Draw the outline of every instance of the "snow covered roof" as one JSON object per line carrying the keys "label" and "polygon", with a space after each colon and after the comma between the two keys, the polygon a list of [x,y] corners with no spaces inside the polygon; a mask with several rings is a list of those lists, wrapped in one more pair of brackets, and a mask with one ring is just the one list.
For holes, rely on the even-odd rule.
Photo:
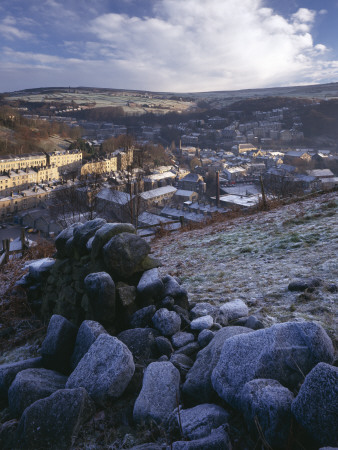
{"label": "snow covered roof", "polygon": [[148,212],[144,212],[138,216],[138,221],[144,223],[148,225],[157,225],[155,224],[170,222],[170,219],[154,214]]}
{"label": "snow covered roof", "polygon": [[104,188],[98,193],[97,197],[100,199],[115,203],[122,205],[124,205],[128,203],[131,199],[130,194],[116,190],[112,190],[107,188]]}
{"label": "snow covered roof", "polygon": [[178,189],[175,194],[176,196],[180,196],[189,197],[195,193],[194,191],[188,190]]}
{"label": "snow covered roof", "polygon": [[241,197],[237,195],[226,195],[220,197],[220,201],[226,203],[235,205],[243,207],[250,207],[256,205],[258,202],[259,198],[258,196],[254,196],[246,197],[245,196]]}
{"label": "snow covered roof", "polygon": [[316,169],[314,170],[309,170],[307,171],[308,175],[316,177],[332,177],[334,176],[333,172],[329,169]]}
{"label": "snow covered roof", "polygon": [[205,216],[202,214],[198,214],[194,212],[179,210],[175,208],[169,207],[164,207],[161,212],[161,214],[163,214],[175,219],[179,219],[180,217],[184,217],[185,220],[196,222],[201,222],[205,220]]}
{"label": "snow covered roof", "polygon": [[261,193],[261,189],[254,185],[240,184],[239,185],[227,187],[222,187],[221,190],[226,193],[229,194],[241,196],[244,196],[257,195]]}
{"label": "snow covered roof", "polygon": [[143,192],[140,195],[143,200],[148,200],[165,195],[172,193],[174,193],[178,190],[177,189],[171,186],[164,186],[159,188]]}
{"label": "snow covered roof", "polygon": [[171,171],[165,171],[167,172],[158,173],[147,176],[146,179],[153,181],[156,181],[168,178],[175,178],[176,176],[176,174]]}

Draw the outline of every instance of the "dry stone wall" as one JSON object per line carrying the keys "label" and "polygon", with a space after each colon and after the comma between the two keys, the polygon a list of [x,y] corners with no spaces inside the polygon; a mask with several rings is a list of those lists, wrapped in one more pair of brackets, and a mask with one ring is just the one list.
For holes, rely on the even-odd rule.
{"label": "dry stone wall", "polygon": [[113,224],[96,220],[67,228],[56,238],[57,256],[30,264],[29,274],[19,283],[27,289],[32,306],[50,323],[38,358],[0,366],[0,400],[8,405],[9,420],[0,426],[0,447],[5,449],[72,448],[79,431],[94,414],[109,410],[122,401],[126,410],[120,423],[114,423],[114,427],[129,425],[135,430],[155,427],[163,432],[157,442],[135,442],[127,447],[125,436],[120,448],[148,449],[231,449],[235,439],[231,433],[231,423],[241,415],[245,428],[255,442],[264,436],[264,444],[278,450],[289,444],[289,432],[303,426],[302,448],[317,449],[321,446],[337,444],[338,438],[336,415],[338,400],[338,370],[334,363],[334,350],[331,340],[319,324],[308,322],[290,322],[277,324],[267,328],[252,315],[244,302],[236,300],[217,307],[206,303],[195,304],[189,301],[187,292],[174,276],[159,276],[158,261],[151,259],[149,244],[136,235],[131,224]]}

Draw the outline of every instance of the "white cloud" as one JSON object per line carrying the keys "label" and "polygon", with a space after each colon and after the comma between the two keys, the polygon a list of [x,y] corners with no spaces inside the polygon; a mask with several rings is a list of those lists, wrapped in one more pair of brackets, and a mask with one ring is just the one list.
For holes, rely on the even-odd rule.
{"label": "white cloud", "polygon": [[[63,40],[58,43],[58,50],[62,49],[74,58],[16,51],[7,49],[5,54],[11,71],[26,65],[32,72],[35,63],[42,70],[34,81],[50,78],[49,85],[60,85],[62,80],[67,84],[168,91],[199,91],[236,89],[318,82],[322,72],[324,82],[330,73],[333,78],[338,76],[338,64],[323,59],[329,53],[325,45],[313,41],[311,29],[316,19],[316,12],[302,7],[288,18],[276,13],[261,0],[155,0],[151,17],[136,17],[113,13],[96,16],[87,23],[74,19],[72,36],[60,31]],[[76,14],[62,2],[64,6],[59,12],[59,20],[64,23],[62,30],[68,28]],[[43,5],[51,10],[50,18],[56,15],[59,2],[55,0],[47,0]],[[9,16],[0,26],[20,29]],[[85,35],[87,40],[81,40]]]}
{"label": "white cloud", "polygon": [[32,36],[32,34],[26,31],[20,29],[16,27],[2,23],[0,25],[0,33],[3,37],[3,38],[11,40],[18,39],[30,39]]}
{"label": "white cloud", "polygon": [[315,19],[316,13],[315,11],[307,9],[308,8],[300,8],[296,13],[292,15],[292,18],[296,21],[302,22],[305,23],[313,23]]}
{"label": "white cloud", "polygon": [[155,17],[142,18],[116,14],[105,14],[93,20],[90,29],[101,41],[102,45],[99,53],[104,54],[108,57],[107,63],[114,67],[124,68],[127,78],[132,76],[135,68],[147,79],[149,88],[189,90],[232,89],[297,82],[298,77],[313,66],[316,55],[324,52],[325,46],[321,44],[314,45],[311,33],[311,27],[315,20],[316,12],[302,7],[288,20],[271,9],[263,7],[263,2],[259,0],[208,0],[207,5],[204,0],[162,0],[155,3]]}

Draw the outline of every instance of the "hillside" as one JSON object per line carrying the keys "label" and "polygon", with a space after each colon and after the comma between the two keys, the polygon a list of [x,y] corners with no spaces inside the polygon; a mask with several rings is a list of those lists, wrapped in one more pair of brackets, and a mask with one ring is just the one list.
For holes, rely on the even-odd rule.
{"label": "hillside", "polygon": [[[71,281],[81,279],[89,266],[115,270],[114,279],[119,288],[142,288],[142,283],[133,270],[140,270],[134,259],[142,241],[146,252],[150,250],[141,238],[122,230],[106,243],[97,233],[96,245],[85,246],[87,254],[78,260],[80,245],[88,240],[88,231],[95,225],[98,232],[108,225],[99,219],[83,225],[81,239],[75,239],[72,229],[67,229],[56,245],[59,255],[56,260],[38,261],[29,270],[29,275],[14,291],[1,288],[11,285],[24,274],[18,262],[10,263],[0,272],[0,320],[3,324],[0,361],[3,371],[19,368],[17,378],[6,387],[10,399],[14,390],[22,400],[28,398],[27,411],[42,406],[42,413],[34,419],[34,437],[45,443],[34,448],[47,448],[46,442],[51,439],[58,443],[66,435],[69,443],[62,448],[77,449],[168,448],[176,439],[192,439],[180,429],[166,428],[163,421],[158,425],[143,426],[134,413],[147,385],[146,398],[150,405],[161,405],[164,415],[171,415],[181,394],[180,417],[190,411],[197,416],[193,405],[227,411],[221,423],[227,423],[221,442],[230,438],[233,450],[247,450],[255,448],[280,448],[265,445],[266,428],[258,435],[247,433],[248,418],[218,390],[214,380],[220,367],[236,367],[233,392],[237,393],[243,388],[242,375],[263,358],[261,369],[268,368],[260,378],[275,390],[279,373],[289,373],[291,359],[297,365],[291,372],[296,381],[289,389],[289,416],[281,415],[289,450],[316,450],[320,447],[294,422],[289,425],[291,404],[302,400],[301,382],[305,385],[311,374],[318,380],[314,394],[310,396],[312,409],[326,426],[321,437],[325,445],[334,435],[334,422],[330,382],[322,383],[324,369],[334,373],[334,349],[326,335],[314,322],[323,326],[336,344],[337,340],[338,231],[337,218],[338,202],[336,192],[320,195],[263,212],[216,222],[202,229],[193,229],[158,238],[151,245],[154,255],[162,260],[161,277],[145,268],[141,280],[149,279],[145,286],[161,293],[160,300],[149,306],[150,290],[140,306],[148,305],[138,310],[129,318],[138,322],[122,324],[126,308],[115,314],[114,308],[105,309],[104,321],[108,312],[114,315],[113,328],[105,328],[116,337],[108,336],[105,329],[91,318],[91,311],[87,309],[88,319],[80,329],[100,327],[92,346],[79,330],[76,341],[85,354],[67,379],[68,372],[59,365],[52,368],[67,375],[62,375],[66,388],[56,387],[57,392],[39,397],[35,403],[30,402],[30,392],[36,389],[34,381],[28,380],[27,395],[16,387],[16,380],[27,373],[45,377],[46,367],[26,369],[26,359],[38,357],[27,364],[44,362],[46,343],[52,335],[52,350],[62,344],[62,354],[67,362],[67,345],[73,350],[76,327],[60,315],[53,315],[47,329],[32,313],[33,301],[39,290],[44,276],[46,281],[42,302],[44,311],[55,303],[50,298],[57,284],[60,295],[57,299],[58,314],[73,310],[68,306],[77,302]],[[73,431],[65,425],[72,420],[73,414],[66,416],[75,401],[59,407],[59,398],[68,392],[78,369],[92,371],[83,379],[94,380],[93,386],[105,386],[104,377],[98,383],[94,377],[107,371],[107,355],[115,355],[115,349],[105,347],[110,342],[123,347],[121,340],[135,366],[128,376],[128,388],[110,403],[97,403],[97,409],[91,408],[80,431],[79,421]],[[251,311],[266,327],[247,337],[248,329],[233,326],[230,320],[221,326],[210,316],[193,318],[194,308],[188,312],[192,302],[207,302],[216,306],[234,299],[243,299]],[[19,448],[11,444],[23,438],[30,443],[29,426],[21,426],[28,413],[14,410],[13,402],[0,397],[0,444],[5,443],[1,448]],[[321,362],[309,374],[308,359],[303,357],[305,347],[311,348],[314,340],[328,343],[329,363]],[[81,302],[77,304],[79,308],[88,308],[87,295],[96,300],[102,295],[99,279],[107,281],[108,273],[92,271],[85,279],[95,280],[95,292],[79,290]],[[301,293],[288,291],[289,281],[299,278],[316,278],[318,286]],[[123,267],[123,256],[115,246],[112,259],[107,261],[107,248],[124,239],[135,243],[129,247],[131,257]],[[216,332],[204,330],[212,338],[202,345],[200,329],[192,325],[210,318]],[[36,253],[27,257],[31,260],[54,254],[54,248],[44,248],[41,241]],[[226,339],[233,348],[230,359],[220,351]],[[71,253],[66,260],[61,248],[66,247],[70,235],[73,242]],[[148,385],[147,376],[154,366],[161,368]],[[165,368],[177,371],[176,379],[166,379]],[[72,343],[65,344],[66,326],[73,330],[71,335]],[[169,343],[169,351],[160,348],[153,339]],[[122,261],[124,283],[119,283],[118,265]],[[323,389],[327,396],[317,408],[316,401]],[[180,277],[189,294],[184,290],[170,274]],[[178,337],[189,338],[189,343],[173,344]],[[277,341],[272,332],[276,327],[282,330]],[[172,300],[170,311],[160,305]],[[127,301],[120,306],[129,308],[134,300]],[[308,322],[300,324],[280,324],[288,321]],[[173,391],[172,402],[168,407],[169,391]],[[283,383],[276,392],[287,392]],[[148,409],[141,404],[140,411],[146,415]],[[50,416],[56,425],[50,432]],[[31,293],[27,301],[23,287]],[[194,400],[194,383],[197,383],[197,395]],[[175,327],[167,332],[161,325]],[[109,224],[112,228],[130,225]],[[177,317],[178,322],[170,322],[169,317]],[[114,371],[121,366],[119,362],[114,364]],[[95,251],[98,258],[94,263],[92,259]],[[113,376],[109,365],[109,380]],[[301,424],[302,415],[295,418]],[[170,345],[169,335],[175,349]],[[219,396],[215,398],[213,388]],[[210,448],[200,444],[199,448]],[[263,409],[270,412],[270,406]],[[329,429],[329,438],[325,433]]]}
{"label": "hillside", "polygon": [[[304,201],[284,206],[274,210],[211,225],[207,228],[184,232],[160,238],[151,245],[155,255],[163,262],[163,272],[180,277],[183,281],[183,286],[188,290],[190,301],[200,302],[205,301],[217,305],[225,301],[243,299],[250,308],[250,312],[258,317],[268,326],[277,322],[309,320],[321,323],[333,339],[337,342],[338,233],[337,209],[338,203],[336,193],[330,193]],[[289,284],[294,278],[319,277],[324,284],[311,292],[292,292],[287,289]]]}
{"label": "hillside", "polygon": [[215,107],[225,107],[238,101],[268,97],[281,97],[311,99],[333,99],[338,97],[338,83],[329,83],[325,84],[251,89],[226,91],[183,93],[157,92],[110,89],[87,87],[78,87],[72,88],[64,87],[44,88],[18,91],[2,95],[9,101],[20,101],[29,104],[66,105],[74,101],[76,105],[84,105],[92,107],[122,107],[126,113],[141,113],[150,110],[157,113],[180,110],[184,111],[192,106],[194,102],[207,101]]}

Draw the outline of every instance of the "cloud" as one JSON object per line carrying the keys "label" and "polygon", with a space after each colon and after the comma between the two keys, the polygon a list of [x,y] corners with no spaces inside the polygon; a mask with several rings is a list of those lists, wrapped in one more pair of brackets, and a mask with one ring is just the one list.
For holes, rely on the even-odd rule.
{"label": "cloud", "polygon": [[154,16],[141,18],[118,14],[104,14],[94,19],[89,29],[101,42],[101,54],[105,53],[108,58],[107,63],[114,67],[123,67],[128,78],[136,68],[142,76],[149,80],[149,84],[154,83],[157,89],[201,90],[218,89],[235,89],[297,82],[300,77],[315,64],[315,57],[326,49],[323,44],[314,45],[311,33],[311,27],[315,20],[316,12],[302,7],[288,19],[263,6],[263,2],[259,0],[208,0],[207,7],[204,0],[162,0],[155,3]]}
{"label": "cloud", "polygon": [[0,23],[0,33],[3,37],[4,38],[9,40],[20,39],[29,39],[33,36],[30,32],[20,29],[15,25],[17,25],[17,21],[14,17],[10,16],[6,16]]}
{"label": "cloud", "polygon": [[[3,59],[7,64],[3,70],[19,69],[25,65],[32,71],[35,63],[42,71],[34,80],[34,84],[43,79],[50,79],[49,85],[59,85],[63,79],[67,84],[165,91],[193,91],[224,90],[319,82],[321,72],[323,83],[328,76],[338,77],[338,63],[326,60],[330,53],[323,43],[314,42],[311,32],[319,13],[303,7],[287,18],[265,6],[267,2],[262,0],[178,0],[151,0],[152,9],[147,8],[147,15],[139,16],[102,11],[104,2],[100,3],[101,13],[85,14],[84,8],[76,12],[75,1],[45,0],[43,3],[32,0],[31,8],[36,8],[41,3],[40,13],[46,18],[46,26],[51,28],[49,39],[61,36],[54,44],[55,55],[6,49]],[[0,26],[14,28],[17,33],[24,33],[10,15]],[[92,3],[88,0],[83,0],[86,7]],[[133,2],[125,0],[126,5]]]}
{"label": "cloud", "polygon": [[306,8],[300,8],[297,12],[292,15],[292,18],[296,21],[303,23],[313,23],[315,19],[316,13],[314,10],[310,10]]}

